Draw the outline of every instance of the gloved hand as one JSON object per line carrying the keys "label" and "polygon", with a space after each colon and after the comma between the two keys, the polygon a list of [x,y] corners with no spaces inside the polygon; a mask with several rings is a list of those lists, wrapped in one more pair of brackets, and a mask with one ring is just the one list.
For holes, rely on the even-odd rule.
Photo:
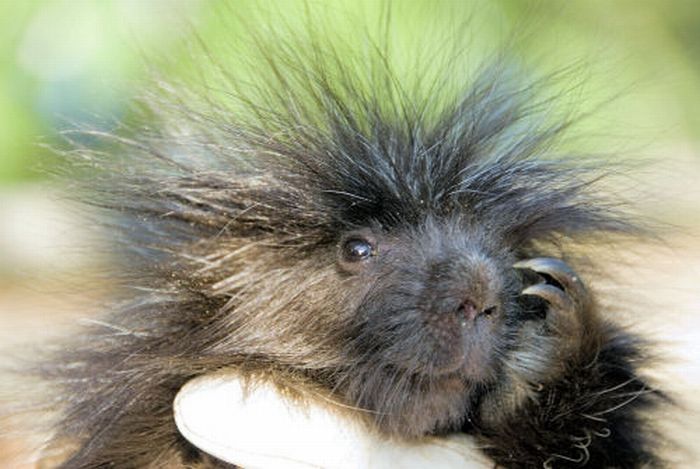
{"label": "gloved hand", "polygon": [[369,430],[346,411],[338,411],[337,404],[317,402],[299,403],[285,396],[271,383],[258,383],[247,388],[237,374],[228,372],[202,376],[190,381],[180,390],[174,402],[175,420],[179,430],[186,439],[205,452],[221,460],[247,469],[258,468],[293,469],[312,468],[424,468],[457,468],[464,469],[491,468],[493,464],[477,451],[474,443],[465,435],[454,435],[446,438],[428,437],[422,441],[409,443],[390,440]]}

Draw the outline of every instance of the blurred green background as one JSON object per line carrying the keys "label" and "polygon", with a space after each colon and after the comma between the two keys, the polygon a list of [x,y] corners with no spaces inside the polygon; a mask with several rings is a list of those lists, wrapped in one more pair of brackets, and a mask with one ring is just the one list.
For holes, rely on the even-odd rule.
{"label": "blurred green background", "polygon": [[[302,1],[101,0],[0,0],[0,325],[0,345],[11,346],[32,342],[59,331],[59,325],[93,313],[95,302],[109,293],[109,282],[84,281],[102,268],[98,236],[80,210],[66,201],[66,195],[47,175],[54,157],[48,148],[60,142],[59,132],[74,123],[109,129],[119,120],[130,121],[130,101],[141,92],[153,62],[169,76],[196,78],[205,70],[193,66],[201,52],[191,40],[193,30],[224,63],[241,49],[242,25],[286,28],[317,20],[349,43],[383,20],[387,3],[373,0]],[[526,31],[514,41],[514,53],[545,73],[575,64],[573,82],[584,83],[564,99],[564,104],[597,111],[576,128],[585,151],[595,150],[649,163],[631,181],[640,189],[637,201],[641,211],[678,228],[663,239],[673,249],[662,252],[644,252],[634,269],[623,269],[621,282],[605,287],[617,294],[632,292],[641,309],[663,308],[664,315],[651,314],[643,321],[656,336],[675,344],[668,352],[675,357],[675,378],[669,381],[700,408],[700,195],[700,0],[527,0],[447,1],[408,0],[391,2],[391,17],[399,56],[409,56],[423,44],[455,33],[468,35],[469,54],[477,62],[513,31]],[[0,467],[23,467],[17,462],[7,463],[12,454],[26,452],[24,438],[4,440],[0,431]],[[700,437],[684,418],[684,435],[690,443]],[[650,299],[640,299],[643,292],[650,292]]]}
{"label": "blurred green background", "polygon": [[581,112],[596,110],[572,131],[577,151],[598,151],[652,163],[637,176],[641,211],[681,226],[700,226],[699,191],[695,188],[700,166],[700,0],[582,0],[578,1],[526,0],[450,1],[414,0],[388,2],[377,0],[294,1],[112,0],[0,0],[0,248],[0,278],[31,275],[32,268],[52,272],[70,271],[87,260],[79,254],[85,231],[68,225],[82,222],[59,205],[60,190],[47,175],[55,158],[50,148],[60,143],[59,131],[76,124],[111,131],[118,121],[130,122],[132,100],[149,85],[147,79],[155,68],[169,78],[181,77],[194,81],[213,80],[198,39],[238,76],[254,78],[257,68],[241,66],[238,55],[245,55],[246,28],[275,28],[283,36],[310,22],[344,41],[344,47],[359,48],[366,30],[376,31],[390,10],[393,51],[399,66],[421,51],[439,50],[438,40],[465,46],[472,66],[486,58],[510,37],[514,55],[541,74],[573,66],[568,78],[555,85],[573,88],[562,100],[563,108],[573,107]]}
{"label": "blurred green background", "polygon": [[[177,61],[188,54],[185,38],[194,29],[209,44],[235,43],[240,33],[235,22],[220,21],[222,16],[247,17],[254,8],[266,10],[270,18],[287,22],[305,8],[311,15],[329,17],[348,30],[362,27],[352,23],[365,20],[370,24],[381,12],[380,2],[366,1],[305,2],[279,1],[275,2],[172,0],[26,0],[19,2],[5,0],[0,3],[0,184],[7,185],[43,177],[33,168],[48,155],[37,143],[53,140],[58,129],[70,122],[90,122],[122,116],[146,71],[146,57],[165,56],[172,62],[171,73],[187,73],[188,61]],[[452,2],[394,1],[393,18],[400,34],[421,36],[421,28],[469,20],[477,45],[499,33],[523,26],[531,30],[518,52],[556,69],[582,59],[597,69],[591,72],[581,102],[621,94],[614,106],[603,108],[596,119],[602,131],[617,139],[632,135],[653,142],[696,142],[700,133],[700,3],[696,0],[538,1],[494,0],[487,2]]]}

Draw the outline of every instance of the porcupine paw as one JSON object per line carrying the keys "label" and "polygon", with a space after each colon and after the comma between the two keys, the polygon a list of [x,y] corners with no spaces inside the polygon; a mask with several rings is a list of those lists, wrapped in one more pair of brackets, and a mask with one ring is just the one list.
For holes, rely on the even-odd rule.
{"label": "porcupine paw", "polygon": [[519,418],[519,410],[524,403],[537,401],[540,392],[552,383],[557,383],[563,375],[572,369],[573,362],[582,355],[584,347],[584,332],[593,313],[589,296],[579,277],[567,263],[558,259],[541,257],[519,261],[512,266],[516,269],[534,272],[535,283],[528,282],[520,294],[539,298],[544,301],[531,303],[538,308],[545,307],[545,315],[539,319],[528,321],[522,325],[515,339],[509,361],[500,384],[483,400],[480,412],[480,425],[492,431],[508,427],[513,418]]}
{"label": "porcupine paw", "polygon": [[560,341],[559,352],[575,351],[580,345],[586,321],[586,316],[590,310],[589,294],[576,272],[566,263],[560,259],[542,257],[530,259],[518,262],[513,266],[517,269],[530,270],[538,274],[542,278],[541,282],[523,288],[522,295],[536,296],[546,301],[548,307],[545,322],[547,332]]}

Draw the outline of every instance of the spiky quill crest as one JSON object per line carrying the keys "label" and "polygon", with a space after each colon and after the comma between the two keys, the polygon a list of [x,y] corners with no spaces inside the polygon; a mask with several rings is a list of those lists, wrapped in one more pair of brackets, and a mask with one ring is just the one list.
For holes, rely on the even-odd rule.
{"label": "spiky quill crest", "polygon": [[[348,57],[315,36],[306,43],[286,40],[258,48],[261,70],[254,84],[243,84],[228,73],[224,91],[232,100],[223,105],[210,90],[185,89],[158,80],[155,92],[141,102],[143,116],[133,128],[112,134],[82,129],[76,133],[99,140],[88,146],[77,144],[71,151],[70,176],[88,169],[90,177],[81,183],[83,200],[99,209],[118,243],[117,252],[129,255],[116,279],[125,285],[128,298],[70,342],[57,359],[42,366],[42,375],[56,384],[65,401],[52,445],[78,444],[63,467],[132,467],[216,464],[190,447],[176,432],[171,409],[174,394],[191,377],[224,368],[268,374],[284,381],[313,383],[362,408],[371,401],[378,416],[406,412],[406,420],[386,426],[394,434],[400,425],[412,437],[426,428],[404,425],[431,409],[406,408],[406,393],[440,394],[437,383],[411,383],[411,377],[384,371],[366,355],[361,316],[352,313],[359,300],[336,271],[337,246],[345,233],[370,225],[388,233],[456,218],[489,234],[488,243],[504,246],[515,258],[565,252],[568,243],[637,230],[613,201],[600,196],[595,185],[603,171],[588,159],[556,156],[552,149],[567,123],[553,122],[543,114],[555,107],[540,95],[537,83],[523,83],[505,58],[498,59],[467,80],[448,71],[425,87],[419,68],[407,79],[394,73],[385,48],[371,46],[365,54]],[[523,445],[499,460],[529,465]],[[609,401],[590,404],[596,410],[619,402],[624,392],[635,392],[624,386]],[[443,431],[457,420],[454,409],[430,431]],[[501,362],[513,360],[508,337],[498,347]],[[640,359],[633,344],[619,349],[628,352],[631,362]],[[639,460],[652,460],[651,454],[639,454]],[[351,351],[365,348],[365,356]]]}

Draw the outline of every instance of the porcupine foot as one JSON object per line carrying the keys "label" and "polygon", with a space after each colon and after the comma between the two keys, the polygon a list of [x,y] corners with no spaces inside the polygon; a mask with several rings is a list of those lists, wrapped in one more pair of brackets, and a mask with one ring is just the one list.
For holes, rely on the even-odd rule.
{"label": "porcupine foot", "polygon": [[524,288],[521,295],[538,297],[546,301],[546,314],[543,320],[532,320],[516,339],[512,364],[504,369],[502,385],[492,390],[483,400],[475,427],[475,433],[489,455],[500,466],[512,468],[547,467],[657,467],[661,464],[654,454],[658,443],[656,433],[647,426],[646,414],[665,397],[638,374],[637,367],[645,361],[641,353],[642,343],[638,338],[608,323],[600,317],[591,295],[575,271],[564,261],[551,258],[533,258],[515,263],[514,268],[533,271],[542,278],[541,282]]}
{"label": "porcupine foot", "polygon": [[558,259],[541,257],[526,260],[515,263],[513,268],[530,270],[538,274],[543,278],[542,282],[527,287],[522,291],[522,295],[538,296],[547,302],[548,306],[544,325],[549,337],[557,340],[558,359],[565,359],[580,350],[585,329],[594,320],[591,301],[588,292],[579,276],[567,263]]}

